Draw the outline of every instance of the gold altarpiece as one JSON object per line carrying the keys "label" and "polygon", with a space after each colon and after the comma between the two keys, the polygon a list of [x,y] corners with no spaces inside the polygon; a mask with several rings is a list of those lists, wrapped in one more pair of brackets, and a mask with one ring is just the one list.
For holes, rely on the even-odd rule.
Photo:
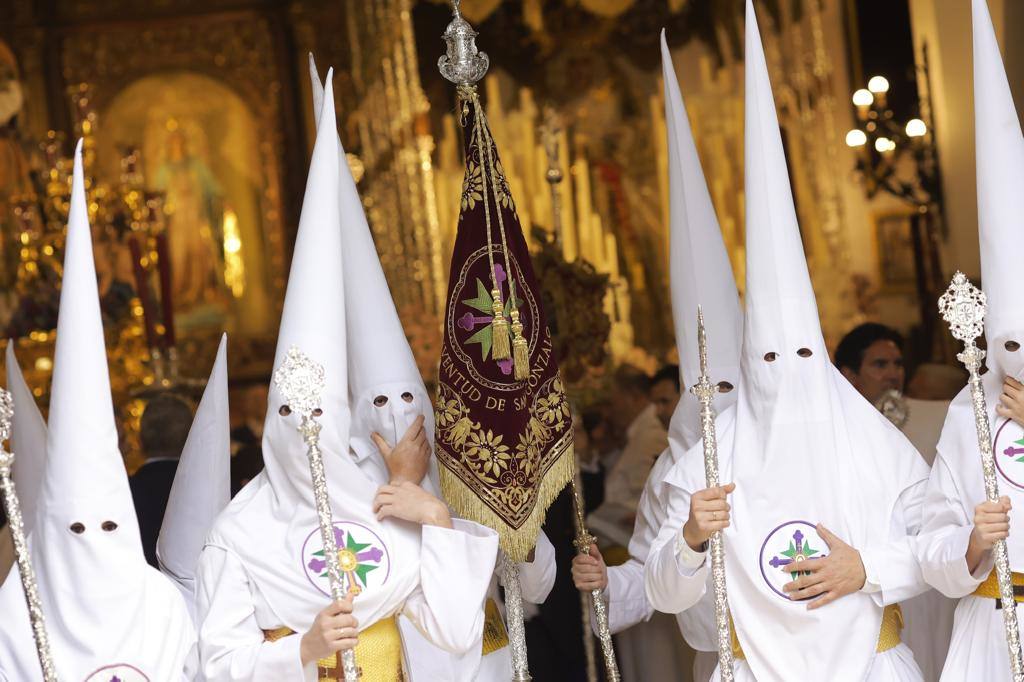
{"label": "gold altarpiece", "polygon": [[[16,124],[26,138],[41,139],[49,129],[74,131],[75,114],[67,91],[84,82],[98,117],[95,171],[110,182],[124,143],[141,148],[145,181],[172,192],[175,175],[166,169],[170,156],[206,166],[220,193],[198,184],[225,230],[230,208],[243,258],[244,286],[219,291],[223,315],[180,314],[193,373],[205,372],[219,327],[232,331],[232,376],[263,376],[267,371],[313,129],[305,56],[314,52],[322,72],[335,65],[340,129],[397,305],[425,376],[433,376],[439,338],[439,323],[462,182],[461,135],[452,112],[452,96],[434,69],[448,8],[439,0],[250,1],[186,0],[143,7],[126,0],[54,3],[17,0],[0,10],[0,37],[10,44],[20,65],[26,105]],[[601,305],[611,324],[607,354],[612,362],[630,361],[650,369],[673,353],[667,270],[667,155],[657,30],[666,26],[702,160],[739,283],[743,282],[742,113],[742,3],[712,3],[702,15],[703,3],[589,0],[564,6],[530,1],[464,0],[463,8],[481,33],[480,44],[493,58],[485,93],[490,119],[527,234],[555,242],[566,262],[585,261],[611,285]],[[764,1],[759,9],[805,242],[827,335],[838,335],[860,311],[846,253],[850,222],[843,198],[850,180],[840,138],[846,119],[841,20],[833,3]],[[551,147],[557,149],[560,199],[556,222],[550,186]],[[47,384],[44,362],[32,385]],[[203,213],[193,205],[187,214],[203,224]]]}
{"label": "gold altarpiece", "polygon": [[[656,28],[643,36],[657,22],[667,26],[695,135],[739,285],[743,284],[742,5],[716,2],[710,16],[698,16],[689,2],[669,3],[644,22],[632,22],[629,12],[648,11],[641,2],[589,2],[573,11],[594,22],[602,44],[576,47],[571,33],[559,42],[558,27],[572,21],[538,2],[463,1],[463,10],[481,33],[479,44],[491,54],[492,68],[485,87],[489,117],[527,234],[540,227],[556,238],[566,261],[584,260],[611,280],[603,308],[611,321],[610,358],[652,368],[673,352],[667,280],[668,198],[664,111]],[[433,68],[438,52],[432,20],[448,10],[442,0],[382,0],[372,3],[349,0],[346,6],[353,88],[338,92],[346,141],[362,163],[361,188],[389,280],[408,328],[425,358],[424,372],[431,375],[438,314],[456,222],[463,168],[460,136],[447,92]],[[836,338],[862,313],[847,251],[851,219],[843,198],[853,182],[841,140],[850,114],[844,102],[842,18],[831,2],[764,3],[762,23],[807,254],[817,288],[826,336]],[[545,147],[545,119],[552,108],[561,124],[555,132],[562,177],[559,222],[554,220],[547,176],[550,157]],[[529,32],[524,42],[546,52],[536,72],[510,69],[514,50],[505,50],[495,31]],[[614,50],[650,53],[634,62]],[[692,29],[694,21],[705,21],[708,30]]]}

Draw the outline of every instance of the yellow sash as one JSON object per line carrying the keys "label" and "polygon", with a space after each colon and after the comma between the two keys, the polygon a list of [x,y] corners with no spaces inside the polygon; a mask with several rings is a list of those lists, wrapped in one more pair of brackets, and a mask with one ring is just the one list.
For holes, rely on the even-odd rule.
{"label": "yellow sash", "polygon": [[509,642],[507,630],[496,603],[493,599],[487,599],[485,606],[485,618],[483,636],[482,655],[487,655],[507,646]]}
{"label": "yellow sash", "polygon": [[[884,607],[880,631],[876,649],[877,654],[890,650],[901,643],[900,633],[904,626],[902,612],[898,603]],[[737,659],[746,659],[735,632],[735,628],[731,626],[733,655]]]}
{"label": "yellow sash", "polygon": [[[402,682],[404,678],[402,663],[402,647],[400,634],[394,617],[382,619],[359,633],[355,653],[362,679],[371,682]],[[344,679],[340,661],[340,653],[335,655],[318,661],[318,679],[322,682],[333,682]],[[273,630],[264,630],[265,641],[274,641],[297,633],[286,627]]]}
{"label": "yellow sash", "polygon": [[[999,600],[1000,595],[996,571],[993,569],[985,581],[980,584],[972,594],[975,596]],[[1024,587],[1024,574],[1012,572],[1012,583],[1015,588],[1020,588]],[[1024,603],[1024,590],[1014,589],[1014,598],[1017,603]]]}

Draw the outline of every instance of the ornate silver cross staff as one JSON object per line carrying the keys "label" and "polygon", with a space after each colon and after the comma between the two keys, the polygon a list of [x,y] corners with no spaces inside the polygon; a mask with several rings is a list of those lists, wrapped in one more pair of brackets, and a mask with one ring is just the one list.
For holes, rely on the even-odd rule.
{"label": "ornate silver cross staff", "polygon": [[[947,291],[939,299],[938,306],[944,320],[949,324],[952,335],[964,344],[964,350],[956,355],[971,375],[969,382],[982,466],[986,499],[992,503],[999,498],[987,405],[979,372],[986,352],[976,346],[975,339],[983,334],[986,309],[986,295],[971,283],[964,274],[957,271]],[[1024,682],[1024,658],[1022,654],[1010,564],[1005,540],[997,540],[993,548],[995,568],[999,587],[1005,633],[1010,659],[1010,666],[1014,682]]]}
{"label": "ornate silver cross staff", "polygon": [[[325,369],[293,345],[289,350],[283,363],[274,373],[273,380],[278,391],[290,409],[301,416],[299,431],[307,447],[315,503],[324,551],[332,598],[339,601],[344,599],[348,592],[341,575],[328,489],[322,455],[319,445],[319,436],[322,426],[316,419],[321,415],[321,398],[325,383]],[[342,668],[345,682],[357,682],[360,676],[353,649],[341,653]]]}
{"label": "ornate silver cross staff", "polygon": [[[701,307],[697,307],[699,360],[701,373],[698,381],[690,389],[702,406],[700,411],[706,483],[709,488],[719,486],[719,480],[715,413],[712,402],[718,387],[710,381],[708,371],[706,334]],[[723,682],[732,682],[734,674],[730,618],[727,599],[724,550],[721,531],[715,531],[710,538],[711,568],[714,594],[716,625],[718,636],[718,650],[720,677]]]}
{"label": "ornate silver cross staff", "polygon": [[[597,682],[598,676],[593,637],[590,630],[590,610],[593,609],[606,670],[607,682],[616,682],[620,679],[608,619],[607,607],[602,598],[600,590],[593,590],[590,595],[580,592],[583,640],[586,661],[588,682]],[[548,168],[546,176],[551,192],[553,227],[556,243],[560,243],[562,232],[559,185],[562,180],[558,148],[559,122],[553,108],[545,107],[545,125],[541,128],[548,159]],[[576,536],[573,543],[580,554],[589,555],[590,545],[597,540],[586,528],[584,519],[585,503],[580,475],[579,454],[577,450],[574,454],[574,475],[571,482],[575,514]]]}
{"label": "ornate silver cross staff", "polygon": [[[616,660],[609,624],[607,606],[604,601],[600,589],[593,589],[590,595],[590,605],[593,609],[603,656],[605,664],[606,678],[607,682],[617,682],[621,679]],[[571,483],[573,493],[577,535],[573,542],[579,554],[589,555],[590,546],[596,539],[586,528],[583,516],[584,504],[581,491],[578,485],[579,474],[578,468]],[[589,641],[589,619],[587,615],[587,609],[584,609],[584,637]],[[596,669],[594,675],[591,679],[596,679]]]}
{"label": "ornate silver cross staff", "polygon": [[10,438],[14,409],[12,395],[6,390],[0,389],[0,485],[3,495],[3,506],[7,516],[15,551],[19,573],[27,605],[37,653],[45,682],[57,682],[57,676],[50,649],[37,582],[25,536],[23,519],[12,475],[12,469],[16,454],[8,451],[1,444]]}

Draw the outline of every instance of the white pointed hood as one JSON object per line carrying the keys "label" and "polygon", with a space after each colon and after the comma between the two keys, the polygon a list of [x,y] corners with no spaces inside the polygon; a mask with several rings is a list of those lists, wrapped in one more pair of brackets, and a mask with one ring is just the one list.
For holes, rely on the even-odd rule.
{"label": "white pointed hood", "polygon": [[[1024,463],[1017,452],[1024,437],[1024,426],[995,414],[1006,376],[1024,377],[1024,350],[1008,351],[1004,345],[1011,340],[1024,345],[1024,309],[1015,275],[1015,256],[1024,244],[1024,229],[1019,222],[1024,210],[1024,194],[1020,193],[1024,177],[1024,140],[985,0],[972,0],[976,159],[982,282],[988,305],[985,326],[988,372],[981,377],[988,410],[1000,494],[1011,497],[1010,525],[1018,529],[1024,522]],[[963,388],[950,405],[935,455],[953,475],[964,513],[970,516],[975,506],[985,500],[984,482],[980,467],[973,405],[969,387]],[[1014,531],[1006,541],[1012,571],[1024,572],[1024,534]]]}
{"label": "white pointed hood", "polygon": [[[355,601],[355,614],[362,629],[397,611],[418,582],[419,530],[391,521],[377,522],[371,505],[377,488],[357,466],[349,449],[350,421],[345,282],[339,191],[340,169],[333,95],[329,71],[292,260],[274,364],[275,372],[282,364],[290,348],[295,347],[324,368],[320,441],[339,548],[351,547],[360,568],[354,578],[362,590]],[[226,549],[241,559],[251,581],[270,604],[281,625],[300,633],[308,630],[315,616],[330,600],[306,447],[298,430],[302,416],[295,410],[282,417],[283,397],[271,383],[263,440],[264,470],[235,497],[218,520],[206,544]]]}
{"label": "white pointed hood", "polygon": [[[344,245],[347,325],[349,329],[361,330],[348,338],[350,395],[352,418],[351,447],[358,459],[374,456],[379,452],[369,436],[375,431],[393,446],[419,414],[425,416],[424,427],[432,446],[434,433],[434,417],[430,400],[390,292],[364,211],[339,138],[338,142],[342,233]],[[323,102],[323,90],[313,58],[310,54],[310,74],[314,105]],[[432,459],[428,476],[438,491],[436,460]]]}
{"label": "white pointed hood", "polygon": [[157,558],[161,568],[180,588],[190,611],[194,615],[195,577],[199,556],[215,520],[230,500],[230,430],[226,344],[226,333],[221,339],[214,364],[178,464],[156,547]]}
{"label": "white pointed hood", "polygon": [[687,388],[695,384],[700,375],[696,319],[698,306],[702,307],[709,340],[708,357],[709,373],[713,383],[728,382],[734,390],[717,394],[715,408],[720,412],[736,402],[743,321],[735,280],[694,141],[685,107],[663,29],[661,43],[669,159],[670,217],[670,267],[673,315],[683,390],[670,427],[670,441],[674,450],[684,452],[701,440],[698,400]]}
{"label": "white pointed hood", "polygon": [[1020,222],[1024,211],[1024,193],[1021,188],[1024,177],[1024,139],[985,0],[972,0],[973,24],[974,94],[977,183],[982,283],[987,296],[988,308],[985,327],[988,351],[987,364],[999,374],[1020,378],[1024,373],[1024,349],[1009,353],[1004,346],[1011,339],[1024,347],[1024,299],[1019,292],[1019,247],[1024,241],[1024,225]]}
{"label": "white pointed hood", "polygon": [[23,375],[14,350],[14,341],[9,340],[6,353],[7,390],[12,394],[14,409],[11,438],[11,447],[16,456],[13,472],[13,477],[18,494],[27,536],[32,531],[36,520],[35,512],[40,492],[46,457],[47,426],[33,395]]}
{"label": "white pointed hood", "polygon": [[781,587],[792,578],[782,568],[794,552],[809,557],[826,555],[829,549],[814,529],[819,522],[858,549],[887,541],[895,503],[903,490],[926,477],[927,467],[908,441],[833,368],[825,348],[801,241],[768,73],[752,4],[747,0],[745,165],[747,282],[743,349],[734,424],[720,446],[731,453],[721,475],[738,486],[732,498],[734,524],[726,531],[727,573],[731,609],[738,636],[754,677],[766,681],[793,679],[794,671],[836,680],[863,680],[874,657],[882,611],[869,595],[857,592],[819,610],[808,611],[805,604],[788,600]]}
{"label": "white pointed hood", "polygon": [[[734,276],[705,179],[664,31],[661,40],[668,156],[670,212],[670,275],[675,336],[680,365],[682,391],[669,428],[670,458],[678,463],[692,447],[692,459],[702,462],[700,403],[689,389],[700,377],[697,334],[697,308],[702,306],[708,337],[708,371],[713,383],[727,382],[733,389],[716,394],[713,407],[720,413],[736,403],[743,321]],[[714,642],[714,595],[709,589],[697,604],[676,616],[687,642]],[[641,555],[649,549],[636,531],[630,543],[630,550]],[[664,484],[655,483],[654,492],[663,499]]]}
{"label": "white pointed hood", "polygon": [[[322,420],[321,443],[338,451],[347,447],[350,423],[348,393],[347,342],[344,299],[344,275],[341,263],[340,207],[337,194],[339,163],[333,131],[335,118],[333,96],[325,97],[321,118],[330,121],[325,134],[318,134],[312,157],[294,249],[274,360],[275,370],[283,364],[290,348],[296,347],[322,367],[328,379],[322,397],[324,416]],[[295,470],[290,460],[286,463],[265,455],[267,471],[275,486],[288,486],[302,492],[311,487],[308,469]],[[272,382],[264,434],[271,427],[271,439],[282,421],[278,412],[282,399]],[[290,421],[299,422],[297,413]],[[294,433],[286,431],[289,440]]]}
{"label": "white pointed hood", "polygon": [[[126,472],[118,447],[84,187],[80,142],[76,150],[57,331],[45,468],[30,547],[57,669],[62,679],[83,679],[104,666],[130,665],[153,679],[177,679],[195,635],[181,596],[169,581],[145,562]],[[0,657],[0,669],[19,668]],[[28,671],[37,669],[30,657]]]}

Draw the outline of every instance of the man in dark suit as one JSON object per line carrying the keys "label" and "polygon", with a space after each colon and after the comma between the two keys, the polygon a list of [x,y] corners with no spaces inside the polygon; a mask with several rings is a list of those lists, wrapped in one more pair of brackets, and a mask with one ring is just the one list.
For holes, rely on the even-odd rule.
{"label": "man in dark suit", "polygon": [[146,560],[156,568],[156,544],[180,456],[186,442],[193,417],[191,406],[185,399],[170,393],[163,393],[152,398],[145,407],[140,423],[140,440],[146,461],[130,478],[130,486],[140,529],[142,543]]}

